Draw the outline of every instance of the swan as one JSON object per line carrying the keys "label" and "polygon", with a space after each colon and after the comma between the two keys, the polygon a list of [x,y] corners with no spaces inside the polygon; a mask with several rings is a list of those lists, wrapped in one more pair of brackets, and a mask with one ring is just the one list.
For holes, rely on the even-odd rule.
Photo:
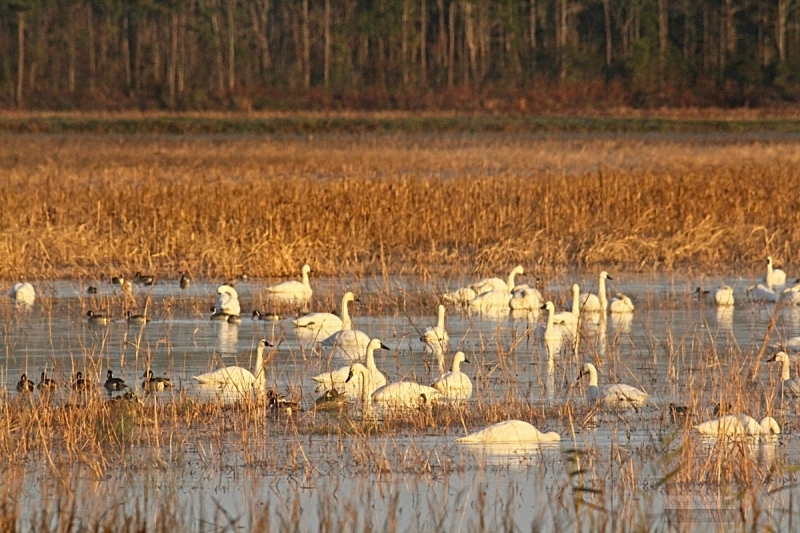
{"label": "swan", "polygon": [[764,276],[763,281],[770,289],[775,286],[781,286],[786,284],[786,275],[784,271],[780,269],[773,269],[773,260],[771,256],[768,256],[766,260],[767,264],[767,270]]}
{"label": "swan", "polygon": [[280,299],[297,300],[310,300],[313,291],[310,286],[308,275],[312,268],[308,264],[304,264],[301,270],[302,279],[301,283],[295,280],[288,281],[272,286],[265,288],[270,295]]}
{"label": "swan", "polygon": [[255,369],[257,376],[255,376],[248,370],[238,366],[227,366],[211,372],[192,377],[192,379],[202,384],[208,384],[222,386],[228,388],[234,388],[243,389],[261,385],[266,386],[266,381],[265,372],[263,366],[263,355],[265,348],[273,346],[267,340],[261,339],[257,346],[257,355]]}
{"label": "swan", "polygon": [[776,421],[770,417],[764,417],[760,423],[754,419],[746,415],[729,415],[716,419],[694,426],[695,430],[702,435],[715,436],[743,436],[776,435],[780,434],[780,428]]}
{"label": "swan", "polygon": [[747,290],[748,296],[752,301],[759,302],[769,302],[773,303],[778,301],[778,296],[771,288],[763,284],[758,284],[750,287]]}
{"label": "swan", "polygon": [[87,313],[87,320],[89,324],[100,325],[107,325],[111,322],[111,318],[109,316],[100,314],[95,314],[91,309]]}
{"label": "swan", "polygon": [[152,370],[148,369],[142,376],[145,380],[142,384],[143,389],[147,391],[159,391],[172,388],[173,386],[170,378],[166,377],[154,377]]}
{"label": "swan", "polygon": [[126,279],[122,276],[118,276],[112,277],[111,283],[119,285],[123,293],[127,296],[133,297],[133,289],[131,281]]}
{"label": "swan", "polygon": [[416,408],[425,404],[436,403],[442,398],[442,394],[436,389],[413,382],[402,382],[388,384],[378,388],[369,396],[365,393],[369,388],[368,384],[371,376],[367,368],[359,363],[351,365],[351,370],[347,382],[351,380],[356,373],[360,374],[364,379],[362,398],[366,407],[374,401],[388,408]]}
{"label": "swan", "polygon": [[513,310],[537,311],[541,308],[542,302],[542,298],[541,294],[537,289],[530,287],[519,289],[515,288],[509,301],[509,307]]}
{"label": "swan", "polygon": [[572,287],[573,298],[571,304],[567,308],[571,310],[555,313],[553,316],[553,322],[556,324],[561,324],[572,330],[578,331],[577,330],[579,316],[578,315],[580,309],[580,289],[578,284],[573,284]]}
{"label": "swan", "polygon": [[459,304],[466,304],[473,300],[477,296],[474,290],[470,287],[463,287],[465,288],[460,288],[455,291],[448,293],[443,294],[443,300],[447,302]]}
{"label": "swan", "polygon": [[617,293],[608,303],[608,311],[614,314],[634,313],[633,312],[635,308],[633,303],[629,297],[621,293]]}
{"label": "swan", "polygon": [[774,343],[769,346],[773,349],[786,352],[790,352],[796,355],[789,356],[790,358],[797,357],[796,353],[800,352],[800,336],[790,338],[782,342]]}
{"label": "swan", "polygon": [[508,277],[507,282],[497,278],[489,278],[483,279],[471,285],[470,287],[475,293],[477,295],[495,290],[502,290],[510,293],[515,286],[515,276],[524,274],[523,266],[519,265],[512,269]]}
{"label": "swan", "polygon": [[800,283],[793,286],[786,288],[782,291],[779,299],[781,304],[791,306],[800,305]]}
{"label": "swan", "polygon": [[179,281],[179,285],[180,289],[187,289],[191,286],[191,282],[192,280],[188,272],[182,272]]}
{"label": "swan", "polygon": [[426,328],[422,335],[421,340],[430,349],[435,352],[446,350],[449,340],[449,336],[445,328],[445,306],[440,304],[438,307],[438,321],[436,326]]}
{"label": "swan", "polygon": [[223,284],[217,288],[217,296],[215,308],[215,314],[224,315],[231,315],[236,316],[240,315],[241,310],[237,292],[231,285]]}
{"label": "swan", "polygon": [[440,376],[431,386],[440,392],[447,398],[451,400],[464,400],[468,399],[472,396],[473,386],[469,377],[459,369],[462,362],[469,363],[463,351],[458,351],[454,356],[451,371]]}
{"label": "swan", "polygon": [[125,389],[126,385],[123,379],[113,377],[113,371],[109,369],[107,372],[107,379],[103,386],[110,391],[119,391]]}
{"label": "swan", "polygon": [[346,382],[347,383],[358,383],[352,379],[356,376],[362,377],[361,392],[362,412],[365,417],[370,416],[372,409],[372,397],[374,393],[371,384],[372,376],[370,370],[360,363],[354,363],[350,368]]}
{"label": "swan", "polygon": [[307,328],[316,331],[333,333],[345,329],[352,329],[352,322],[349,315],[348,308],[348,302],[359,302],[352,292],[347,292],[342,296],[341,307],[341,318],[332,313],[319,312],[311,313],[301,316],[294,320],[293,323],[297,328]]}
{"label": "swan", "polygon": [[781,385],[781,393],[789,396],[800,397],[800,377],[791,378],[791,364],[789,356],[781,350],[766,362],[778,362],[782,363]]}
{"label": "swan", "polygon": [[24,392],[29,392],[34,390],[35,386],[34,382],[30,381],[25,373],[22,373],[20,379],[16,386],[16,390],[21,393]]}
{"label": "swan", "polygon": [[539,325],[534,331],[534,337],[542,339],[549,352],[555,352],[559,351],[565,335],[575,336],[577,327],[573,329],[563,324],[555,324],[554,320],[555,308],[553,302],[549,301],[541,308],[548,311],[546,325]]}
{"label": "swan", "polygon": [[[599,276],[598,289],[598,295],[587,293],[581,294],[580,299],[580,310],[583,312],[600,312],[606,309],[607,303],[606,288],[605,279],[614,280],[606,271],[602,271]],[[573,310],[571,305],[568,306],[568,310]]]}
{"label": "swan", "polygon": [[16,302],[27,305],[33,305],[36,296],[34,287],[31,283],[25,282],[17,282],[11,289],[9,293],[10,298]]}
{"label": "swan", "polygon": [[497,423],[463,437],[456,439],[456,442],[467,443],[510,443],[514,444],[535,443],[549,443],[560,442],[560,435],[555,432],[542,433],[529,423],[518,420],[509,420]]}
{"label": "swan", "polygon": [[522,266],[517,266],[510,272],[507,284],[497,278],[492,278],[483,280],[472,286],[473,289],[477,295],[469,304],[470,308],[480,311],[490,311],[496,309],[508,309],[516,274],[523,274],[524,270]]}
{"label": "swan", "polygon": [[601,387],[597,386],[597,372],[595,366],[590,363],[584,363],[578,378],[580,380],[584,375],[589,375],[589,399],[596,402],[602,402],[614,405],[623,405],[624,403],[639,404],[644,404],[648,398],[648,394],[634,387],[624,384],[608,384]]}
{"label": "swan", "polygon": [[730,306],[734,305],[735,300],[732,287],[724,284],[711,291],[704,290],[700,286],[696,292],[700,295],[707,295],[708,299],[714,304],[721,307]]}
{"label": "swan", "polygon": [[[341,394],[345,394],[349,398],[356,399],[358,391],[354,383],[347,381],[351,368],[351,364],[333,371],[320,374],[311,378],[317,385],[316,392],[335,389]],[[379,349],[389,350],[390,349],[378,339],[371,339],[366,349],[366,367],[370,373],[372,390],[370,390],[370,394],[387,383],[386,377],[378,369],[375,363],[374,356],[374,350]]]}

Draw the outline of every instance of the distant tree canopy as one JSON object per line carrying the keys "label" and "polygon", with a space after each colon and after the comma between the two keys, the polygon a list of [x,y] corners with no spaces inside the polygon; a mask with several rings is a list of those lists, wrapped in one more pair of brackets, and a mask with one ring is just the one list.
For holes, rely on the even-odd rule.
{"label": "distant tree canopy", "polygon": [[592,105],[772,105],[800,99],[800,0],[156,0],[0,0],[0,106],[39,109],[343,109],[515,109],[520,111]]}

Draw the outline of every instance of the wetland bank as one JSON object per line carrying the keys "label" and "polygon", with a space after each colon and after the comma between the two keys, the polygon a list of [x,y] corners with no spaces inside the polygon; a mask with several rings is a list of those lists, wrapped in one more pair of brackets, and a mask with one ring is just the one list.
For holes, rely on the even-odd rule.
{"label": "wetland bank", "polygon": [[[0,275],[9,287],[21,277],[37,286],[37,300],[31,309],[0,304],[3,327],[2,477],[4,529],[47,530],[420,530],[666,531],[791,529],[795,521],[797,443],[794,402],[780,401],[778,368],[764,362],[769,343],[800,335],[797,310],[747,300],[747,288],[761,278],[764,258],[771,253],[792,277],[798,275],[798,213],[792,202],[800,140],[791,134],[574,135],[478,134],[335,134],[294,136],[4,135],[0,148],[2,197],[15,208],[0,212]],[[297,309],[282,309],[284,320],[220,323],[207,320],[218,283],[235,279],[243,310],[273,310],[265,287],[296,276],[303,262],[313,266],[311,311],[335,309],[344,290],[354,290],[362,301],[352,309],[355,325],[391,347],[375,359],[392,380],[432,381],[436,364],[418,341],[421,330],[436,322],[436,308],[445,292],[522,264],[545,296],[562,309],[574,281],[595,292],[599,270],[613,274],[612,288],[634,298],[635,315],[583,331],[577,354],[569,350],[552,359],[531,333],[541,318],[530,314],[476,315],[448,306],[447,327],[453,347],[468,354],[475,393],[467,403],[388,413],[378,421],[362,420],[358,406],[330,411],[315,410],[312,376],[335,364],[298,336],[290,321]],[[252,369],[256,343],[263,337],[275,346],[266,353],[268,385],[301,402],[303,412],[273,414],[254,398],[225,402],[190,382],[191,376],[233,362]],[[723,402],[756,418],[770,413],[783,429],[777,440],[711,442],[697,438],[690,425],[712,418],[713,404]],[[464,433],[512,417],[561,434],[561,444],[478,448],[454,444]],[[648,404],[639,410],[598,410],[586,402],[586,384],[576,380],[582,363],[595,362],[603,382],[633,383],[650,393]],[[52,395],[18,395],[14,386],[22,371],[36,377],[45,368],[64,385]],[[708,287],[730,284],[738,301],[731,312],[719,312],[692,294],[699,284]],[[109,367],[139,391],[133,401],[109,401],[100,384]],[[138,271],[156,274],[156,284],[125,295],[109,280]],[[173,378],[175,390],[144,395],[139,378],[147,367]],[[76,393],[66,386],[79,369],[98,385],[91,393]],[[84,317],[90,308],[116,317],[107,327],[89,326]],[[694,416],[672,423],[668,403],[692,406]],[[123,319],[126,311],[147,311],[154,322],[133,326]],[[186,291],[177,286],[180,271],[190,271],[195,281]],[[686,520],[694,510],[712,521]]]}

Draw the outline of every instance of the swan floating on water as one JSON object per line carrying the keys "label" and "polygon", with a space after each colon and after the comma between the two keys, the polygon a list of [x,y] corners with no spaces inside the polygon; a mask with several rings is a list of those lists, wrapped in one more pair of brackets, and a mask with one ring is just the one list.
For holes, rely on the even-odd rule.
{"label": "swan floating on water", "polygon": [[587,374],[589,377],[589,386],[588,391],[590,400],[594,402],[600,402],[614,406],[625,406],[628,404],[640,405],[645,403],[649,395],[642,391],[626,384],[608,384],[601,387],[598,386],[597,371],[595,366],[590,363],[584,363],[581,370],[578,380]]}
{"label": "swan floating on water", "polygon": [[555,308],[553,302],[549,301],[541,308],[547,310],[547,315],[546,324],[537,326],[533,332],[534,338],[539,339],[543,341],[550,357],[553,357],[556,353],[560,351],[565,336],[573,338],[576,333],[577,327],[571,328],[563,324],[555,324],[554,321]]}
{"label": "swan floating on water", "polygon": [[766,362],[777,362],[782,363],[781,378],[781,393],[789,396],[796,397],[800,396],[800,377],[791,378],[791,364],[790,357],[785,352],[780,351]]}
{"label": "swan floating on water", "polygon": [[306,328],[311,331],[318,333],[323,339],[328,337],[337,331],[352,329],[353,325],[348,310],[348,302],[358,302],[353,293],[348,291],[343,295],[341,303],[341,318],[333,313],[320,312],[310,313],[299,317],[292,322],[298,328]]}
{"label": "swan floating on water", "polygon": [[10,289],[9,296],[14,302],[27,305],[33,305],[36,296],[34,287],[31,283],[25,282],[18,282]]}
{"label": "swan floating on water", "polygon": [[266,288],[266,291],[274,298],[282,300],[309,300],[312,296],[312,290],[310,286],[308,275],[311,271],[311,267],[306,263],[301,269],[302,281],[291,280],[272,286]]}
{"label": "swan floating on water", "polygon": [[223,284],[217,288],[217,297],[214,311],[214,315],[240,316],[241,310],[237,291],[231,285]]}
{"label": "swan floating on water", "polygon": [[[317,383],[316,392],[321,392],[334,389],[340,394],[344,394],[348,399],[356,399],[358,394],[357,385],[352,381],[348,382],[348,378],[351,370],[352,365],[348,365],[330,372],[326,372],[310,378]],[[389,350],[390,349],[378,339],[371,339],[366,349],[366,367],[370,374],[370,394],[387,383],[385,375],[377,368],[374,357],[374,350],[379,349]]]}
{"label": "swan floating on water", "polygon": [[766,260],[767,264],[767,270],[762,281],[771,289],[777,286],[782,286],[786,284],[786,275],[784,271],[780,269],[773,269],[773,260],[771,256],[768,256]]}
{"label": "swan floating on water", "polygon": [[758,285],[751,286],[747,289],[748,297],[751,301],[758,302],[763,302],[774,303],[778,301],[778,296],[769,286],[762,284],[756,284]]}
{"label": "swan floating on water", "polygon": [[720,436],[748,436],[777,435],[781,432],[780,427],[776,421],[770,417],[765,417],[759,422],[752,418],[746,415],[728,415],[723,417],[716,419],[694,426],[694,428],[699,434],[717,437]]}
{"label": "swan floating on water", "polygon": [[517,310],[534,311],[538,312],[542,304],[542,295],[536,288],[530,287],[524,287],[526,288],[519,289],[515,288],[509,301],[509,307],[513,310]]}
{"label": "swan floating on water", "polygon": [[202,384],[208,384],[221,386],[227,388],[235,388],[242,391],[252,387],[266,386],[266,379],[265,370],[263,367],[263,356],[265,348],[273,346],[265,339],[261,339],[257,346],[257,355],[255,368],[256,374],[255,376],[247,369],[235,365],[224,367],[214,371],[192,377],[193,380]]}
{"label": "swan floating on water", "polygon": [[542,433],[537,428],[526,422],[518,420],[510,420],[497,423],[463,437],[456,439],[456,442],[465,443],[510,443],[514,444],[535,443],[549,443],[560,442],[560,435],[555,432]]}
{"label": "swan floating on water", "polygon": [[567,306],[569,310],[558,312],[553,314],[553,322],[556,324],[561,324],[567,328],[574,336],[577,331],[579,317],[580,303],[580,288],[578,284],[573,284],[571,289],[573,296],[571,304]]}
{"label": "swan floating on water", "polygon": [[445,328],[445,306],[440,304],[438,307],[438,321],[436,326],[426,328],[421,337],[421,341],[434,352],[444,352],[447,348],[449,341],[449,336]]}
{"label": "swan floating on water", "polygon": [[485,312],[497,309],[509,309],[510,301],[513,295],[514,281],[516,275],[525,273],[522,266],[518,266],[513,269],[509,275],[507,283],[497,278],[492,278],[484,280],[472,286],[473,289],[477,295],[469,304],[470,309],[476,310],[480,312]]}
{"label": "swan floating on water", "polygon": [[627,296],[621,293],[617,293],[608,303],[608,311],[613,314],[620,314],[633,313],[635,308],[635,307],[631,299]]}
{"label": "swan floating on water", "polygon": [[[598,286],[598,294],[584,293],[580,295],[580,312],[601,312],[605,310],[607,306],[606,286],[605,279],[612,280],[614,279],[605,271],[600,272]],[[575,311],[570,303],[567,308],[572,311]]]}
{"label": "swan floating on water", "polygon": [[700,286],[696,292],[700,295],[707,295],[710,302],[720,307],[733,306],[735,301],[732,287],[724,284],[717,288],[710,291],[704,290]]}
{"label": "swan floating on water", "polygon": [[458,351],[454,356],[451,371],[440,376],[431,386],[442,393],[447,399],[459,401],[468,399],[472,396],[473,386],[469,376],[459,370],[462,362],[469,363],[463,351]]}

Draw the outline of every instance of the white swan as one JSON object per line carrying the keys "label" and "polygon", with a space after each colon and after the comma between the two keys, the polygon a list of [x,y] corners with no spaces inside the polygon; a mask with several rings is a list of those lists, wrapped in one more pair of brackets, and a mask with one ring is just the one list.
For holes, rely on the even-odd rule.
{"label": "white swan", "polygon": [[[599,276],[598,289],[598,295],[587,293],[581,294],[580,301],[580,308],[581,312],[600,312],[606,309],[607,303],[606,288],[605,279],[613,280],[606,271],[602,271]],[[567,309],[573,310],[570,305]]]}
{"label": "white swan", "polygon": [[578,284],[572,284],[572,290],[573,298],[571,303],[567,307],[571,310],[555,313],[553,316],[553,322],[556,324],[562,324],[567,327],[574,336],[577,331],[578,322],[579,318],[578,314],[580,309],[580,288]]}
{"label": "white swan", "polygon": [[707,295],[707,296],[711,303],[721,307],[730,306],[734,305],[735,301],[732,287],[723,284],[716,289],[709,291],[698,288],[696,293],[703,295]]}
{"label": "white swan", "polygon": [[442,351],[442,352],[446,350],[449,342],[449,336],[445,328],[445,306],[440,304],[438,307],[438,321],[436,326],[426,328],[421,337],[421,341],[434,352]]}
{"label": "white swan", "polygon": [[[351,368],[351,364],[333,371],[320,374],[320,375],[310,378],[318,384],[315,392],[322,392],[326,390],[336,389],[341,394],[345,394],[348,398],[353,399],[357,398],[358,391],[355,383],[347,381]],[[374,350],[379,349],[390,350],[378,339],[372,339],[368,345],[366,351],[366,367],[370,373],[372,391],[371,389],[370,394],[380,387],[386,384],[386,378],[382,372],[377,368],[374,357]]]}
{"label": "white swan", "polygon": [[596,402],[602,402],[615,406],[625,406],[628,404],[642,404],[646,402],[648,394],[634,387],[624,384],[609,384],[599,387],[597,383],[597,371],[594,365],[590,363],[584,363],[582,367],[579,379],[586,375],[589,375],[589,400]]}
{"label": "white swan", "polygon": [[263,339],[259,341],[257,348],[257,355],[255,369],[256,373],[255,377],[249,370],[235,365],[224,367],[214,371],[192,377],[192,379],[202,384],[208,384],[222,386],[228,388],[235,388],[242,390],[252,387],[266,386],[266,381],[265,370],[263,367],[263,358],[264,348],[273,346],[267,340]]}
{"label": "white swan", "polygon": [[470,287],[464,287],[443,295],[443,300],[447,302],[459,304],[466,304],[473,300],[476,296],[475,291]]}
{"label": "white swan", "polygon": [[565,336],[574,337],[577,331],[577,327],[570,328],[569,326],[562,324],[556,324],[554,321],[555,308],[553,302],[549,301],[541,308],[548,311],[546,325],[540,325],[535,328],[533,333],[535,338],[542,340],[550,353],[559,351]]}
{"label": "white swan", "polygon": [[509,420],[491,425],[481,430],[471,433],[467,436],[456,439],[456,442],[467,443],[510,443],[514,444],[535,443],[547,443],[560,442],[560,435],[555,432],[542,433],[529,423],[518,420]]}
{"label": "white swan", "polygon": [[272,286],[266,288],[266,291],[272,296],[279,299],[290,300],[309,300],[312,296],[312,290],[310,286],[308,275],[312,268],[307,263],[301,269],[302,281],[291,280]]}
{"label": "white swan", "polygon": [[433,388],[413,382],[402,381],[400,382],[387,384],[377,389],[372,395],[372,400],[388,408],[404,408],[411,409],[438,402],[443,397],[440,391]]}
{"label": "white swan", "polygon": [[509,301],[509,307],[513,310],[537,311],[541,308],[542,302],[542,298],[541,293],[536,289],[531,287],[528,287],[520,289],[515,288]]}
{"label": "white swan", "polygon": [[781,431],[779,426],[773,418],[769,417],[764,417],[760,423],[754,419],[746,415],[729,415],[716,419],[694,426],[695,430],[702,435],[715,436],[741,436],[778,435]]}
{"label": "white swan", "polygon": [[217,288],[217,297],[215,307],[215,314],[220,315],[231,315],[236,316],[240,315],[241,310],[237,292],[231,285],[223,284]]}
{"label": "white swan", "polygon": [[33,305],[36,296],[34,287],[31,283],[25,282],[17,282],[11,289],[9,293],[10,298],[16,302],[27,305]]}
{"label": "white swan", "polygon": [[322,338],[326,338],[335,332],[346,329],[352,329],[353,325],[348,310],[348,302],[358,301],[355,297],[353,293],[348,291],[343,295],[341,303],[341,318],[332,313],[320,312],[310,313],[299,317],[292,322],[298,328],[306,328],[310,330],[322,333],[323,331],[328,333]]}
{"label": "white swan", "polygon": [[781,293],[779,300],[782,305],[793,306],[800,305],[800,284],[793,285],[795,286],[785,288]]}
{"label": "white swan", "polygon": [[[335,332],[320,342],[321,347],[332,349],[331,355],[340,357],[356,362],[361,360],[371,339],[367,334],[359,330],[351,329],[344,329]],[[346,306],[344,298],[342,304]],[[349,314],[346,319],[349,321]],[[343,315],[345,311],[343,307]]]}
{"label": "white swan", "polygon": [[470,309],[480,312],[489,312],[502,309],[509,309],[510,301],[514,284],[515,275],[524,273],[523,267],[517,266],[509,273],[508,283],[502,281],[497,278],[492,278],[479,282],[479,285],[472,285],[477,295],[469,304]]}
{"label": "white swan", "polygon": [[800,396],[800,378],[791,378],[791,364],[790,357],[785,352],[780,351],[766,362],[778,362],[782,363],[781,385],[781,392],[786,395],[796,397]]}
{"label": "white swan", "polygon": [[762,281],[770,288],[777,286],[781,286],[786,284],[786,275],[784,271],[780,269],[773,269],[773,260],[771,256],[767,256],[767,270]]}
{"label": "white swan", "polygon": [[361,391],[362,411],[364,418],[372,417],[372,401],[373,389],[371,385],[371,372],[363,365],[359,363],[354,363],[350,368],[346,383],[354,383],[356,387],[358,386],[357,379],[353,379],[357,376],[361,378]]}
{"label": "white swan", "polygon": [[617,293],[608,303],[608,311],[613,314],[633,313],[635,308],[633,303],[629,297],[621,293]]}
{"label": "white swan", "polygon": [[508,277],[507,282],[497,278],[489,278],[483,279],[475,283],[470,286],[477,296],[487,292],[498,290],[509,292],[509,295],[515,286],[515,276],[524,274],[523,266],[519,265],[512,269]]}
{"label": "white swan", "polygon": [[442,393],[445,397],[451,400],[464,400],[468,399],[472,396],[473,386],[469,376],[460,371],[460,366],[463,361],[469,363],[463,351],[457,351],[454,357],[451,371],[440,376],[431,386]]}
{"label": "white swan", "polygon": [[747,291],[749,299],[755,302],[769,302],[773,303],[778,301],[778,296],[769,286],[762,284],[758,284],[748,288]]}

